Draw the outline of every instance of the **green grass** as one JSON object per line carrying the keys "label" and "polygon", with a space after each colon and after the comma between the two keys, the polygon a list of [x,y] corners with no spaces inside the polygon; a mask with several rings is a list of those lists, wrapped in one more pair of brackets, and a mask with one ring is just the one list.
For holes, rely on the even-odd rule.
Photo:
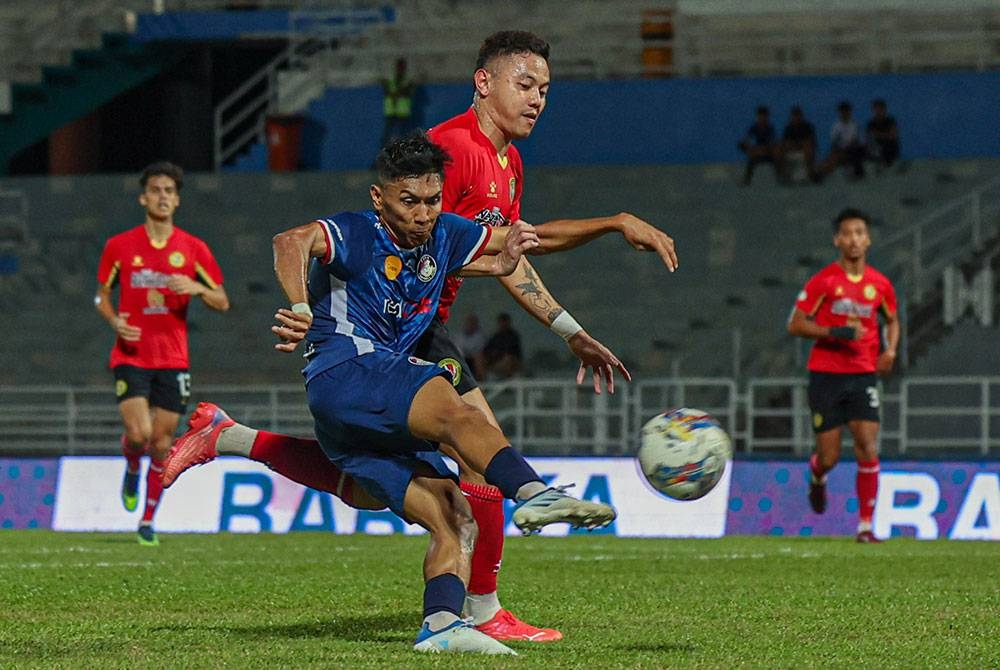
{"label": "green grass", "polygon": [[508,539],[501,588],[505,603],[529,622],[561,628],[566,639],[550,645],[518,644],[519,657],[423,656],[410,651],[420,620],[423,538],[316,535],[162,535],[160,548],[139,547],[132,535],[61,534],[44,531],[0,532],[0,667],[5,668],[502,668],[927,668],[1000,668],[1000,543],[892,541],[880,546],[860,546],[845,538],[728,538],[720,540],[637,540],[594,537]]}

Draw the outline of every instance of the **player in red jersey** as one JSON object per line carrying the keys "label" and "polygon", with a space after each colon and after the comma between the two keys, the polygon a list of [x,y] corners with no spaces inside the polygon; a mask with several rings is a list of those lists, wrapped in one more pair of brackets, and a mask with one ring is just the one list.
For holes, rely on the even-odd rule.
{"label": "player in red jersey", "polygon": [[[139,543],[147,545],[159,544],[151,524],[162,492],[162,469],[190,392],[190,382],[187,331],[187,312],[192,296],[199,296],[207,306],[221,312],[230,308],[221,271],[208,246],[202,240],[174,226],[173,215],[179,204],[183,173],[178,166],[163,162],[150,165],[141,173],[139,202],[145,210],[145,223],[108,239],[100,260],[95,306],[117,335],[110,358],[118,404],[125,430],[121,444],[127,463],[121,494],[123,503],[128,512],[136,509],[141,454],[148,451],[151,461],[146,480],[146,503],[139,529]],[[113,287],[119,286],[117,310],[111,301]]]}
{"label": "player in red jersey", "polygon": [[[826,475],[839,461],[843,427],[845,423],[852,434],[858,467],[856,483],[859,506],[858,543],[880,542],[873,533],[872,522],[878,487],[879,463],[877,448],[879,424],[879,397],[876,375],[891,372],[896,356],[900,333],[895,290],[887,278],[866,263],[866,254],[871,244],[868,216],[857,209],[844,209],[834,220],[834,245],[840,252],[840,258],[813,276],[799,295],[788,326],[789,334],[815,340],[808,363],[810,377],[808,394],[816,438],[816,449],[809,462],[811,473],[809,500],[813,511],[822,514],[826,507]],[[885,325],[885,340],[883,345],[879,320],[881,314]]]}
{"label": "player in red jersey", "polygon": [[[550,83],[548,63],[549,45],[534,34],[518,31],[502,31],[489,36],[481,46],[473,79],[475,94],[471,109],[427,131],[430,137],[450,154],[452,161],[445,169],[443,211],[456,213],[485,225],[504,226],[521,218],[520,206],[524,168],[513,140],[528,138],[545,106]],[[362,507],[380,506],[328,463],[315,441],[288,437],[240,426],[217,444],[221,424],[232,421],[212,405],[192,417],[192,430],[179,440],[167,466],[168,483],[189,466],[212,459],[217,452],[243,455],[262,462],[294,481],[336,494],[350,504]],[[528,625],[501,606],[497,593],[497,578],[503,549],[505,521],[503,495],[463,462],[456,452],[443,444],[442,450],[459,463],[462,489],[470,503],[480,532],[473,556],[466,610],[480,630],[497,639],[544,642],[562,639],[560,631]],[[529,314],[561,336],[581,362],[577,378],[579,384],[590,369],[596,393],[604,383],[613,394],[615,369],[630,380],[628,370],[609,349],[588,334],[553,297],[527,259],[523,258],[516,271],[500,282]],[[608,217],[551,221],[535,227],[541,244],[532,254],[573,248],[609,232],[619,232],[635,249],[655,251],[671,272],[678,266],[672,238],[632,214],[623,213]],[[445,324],[462,280],[449,277],[436,318],[412,353],[453,370],[455,385],[463,400],[481,409],[495,427],[498,422]],[[282,310],[274,332],[294,345],[305,335],[295,314]]]}

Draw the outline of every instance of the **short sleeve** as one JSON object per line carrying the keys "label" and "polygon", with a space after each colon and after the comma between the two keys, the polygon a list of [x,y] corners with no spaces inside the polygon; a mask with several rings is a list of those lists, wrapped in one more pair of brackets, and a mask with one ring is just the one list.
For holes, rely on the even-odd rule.
{"label": "short sleeve", "polygon": [[223,284],[223,275],[217,262],[208,245],[201,240],[198,240],[195,264],[195,270],[197,279],[211,289],[213,289]]}
{"label": "short sleeve", "polygon": [[897,312],[897,297],[894,287],[890,281],[886,280],[883,298],[883,302],[881,308],[884,313],[890,315],[895,315]]}
{"label": "short sleeve", "polygon": [[814,315],[819,308],[826,296],[825,282],[820,275],[816,275],[809,280],[797,297],[795,307],[808,315]]}
{"label": "short sleeve", "polygon": [[107,288],[113,287],[117,282],[121,266],[117,241],[118,237],[113,237],[106,241],[98,266],[97,279],[99,284]]}

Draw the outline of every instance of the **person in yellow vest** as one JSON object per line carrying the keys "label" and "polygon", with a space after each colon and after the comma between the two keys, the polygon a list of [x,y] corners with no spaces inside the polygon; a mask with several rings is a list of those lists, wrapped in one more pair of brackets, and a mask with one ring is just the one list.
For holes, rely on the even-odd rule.
{"label": "person in yellow vest", "polygon": [[407,60],[401,57],[397,59],[393,76],[382,81],[383,93],[384,130],[381,142],[382,147],[403,136],[410,131],[412,118],[414,85],[407,75]]}

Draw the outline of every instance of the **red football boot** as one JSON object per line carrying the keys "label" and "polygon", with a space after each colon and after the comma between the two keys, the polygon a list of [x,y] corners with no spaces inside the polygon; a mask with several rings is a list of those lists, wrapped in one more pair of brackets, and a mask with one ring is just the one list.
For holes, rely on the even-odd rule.
{"label": "red football boot", "polygon": [[191,467],[210,462],[218,456],[216,445],[222,430],[236,423],[216,404],[201,402],[191,416],[188,423],[189,430],[176,441],[164,463],[164,469],[162,477],[164,489],[169,488],[179,475]]}
{"label": "red football boot", "polygon": [[500,609],[494,617],[485,623],[477,626],[475,628],[497,641],[513,641],[550,642],[560,640],[563,636],[561,632],[555,629],[539,628],[526,623],[520,620],[508,610]]}

